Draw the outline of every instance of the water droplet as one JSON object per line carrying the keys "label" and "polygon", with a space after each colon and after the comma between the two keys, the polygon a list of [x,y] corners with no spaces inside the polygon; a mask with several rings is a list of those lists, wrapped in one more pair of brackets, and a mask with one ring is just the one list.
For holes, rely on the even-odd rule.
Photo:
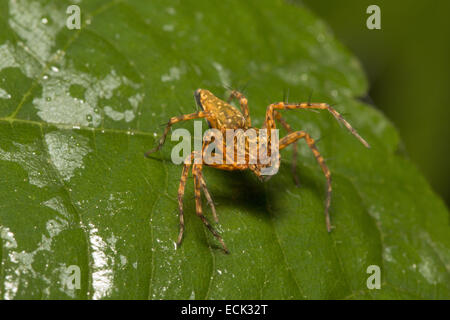
{"label": "water droplet", "polygon": [[89,113],[86,117],[87,121],[91,122],[92,121],[92,117]]}
{"label": "water droplet", "polygon": [[59,72],[59,68],[55,67],[57,66],[53,66],[52,65],[51,70],[56,73]]}
{"label": "water droplet", "polygon": [[51,97],[46,97],[46,101],[51,101],[52,100]]}
{"label": "water droplet", "polygon": [[44,17],[44,18],[41,19],[41,21],[43,24],[47,24],[48,23],[48,19]]}
{"label": "water droplet", "polygon": [[44,75],[42,78],[45,80],[49,79],[48,78],[48,75]]}
{"label": "water droplet", "polygon": [[171,32],[174,31],[174,25],[173,25],[165,24],[167,25],[163,25],[163,30],[167,32]]}

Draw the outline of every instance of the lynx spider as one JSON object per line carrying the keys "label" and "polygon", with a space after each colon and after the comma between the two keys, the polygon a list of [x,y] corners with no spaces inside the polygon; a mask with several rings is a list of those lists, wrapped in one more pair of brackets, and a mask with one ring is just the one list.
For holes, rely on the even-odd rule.
{"label": "lynx spider", "polygon": [[[241,129],[245,131],[250,128],[257,129],[252,127],[247,98],[243,94],[237,91],[233,90],[226,102],[213,95],[210,91],[203,89],[197,89],[194,95],[197,104],[202,110],[197,112],[170,118],[157,146],[144,154],[147,155],[160,150],[172,125],[182,121],[203,118],[207,120],[210,127],[223,131],[227,129]],[[276,129],[275,119],[283,126],[289,133],[279,141],[279,151],[300,139],[304,139],[320,166],[327,181],[327,191],[325,205],[325,220],[328,233],[332,230],[329,212],[332,188],[331,183],[331,174],[316,146],[313,138],[306,131],[294,131],[277,110],[307,109],[314,110],[327,110],[341,123],[366,147],[371,148],[368,144],[336,110],[326,103],[289,103],[281,102],[270,104],[267,108],[263,129]],[[203,214],[201,199],[202,190],[210,207],[215,221],[218,222],[215,207],[202,174],[202,166],[207,165],[222,170],[232,171],[249,169],[255,173],[260,180],[265,180],[261,173],[262,164],[250,164],[246,153],[246,164],[237,164],[234,157],[222,164],[192,163],[195,156],[195,151],[189,156],[191,161],[185,161],[181,176],[178,194],[180,229],[177,241],[177,248],[181,245],[185,228],[183,209],[183,199],[186,182],[191,164],[194,182],[196,213],[203,223],[221,244],[225,253],[230,252],[221,236],[214,228]],[[295,167],[297,156],[297,144],[294,144],[292,169],[295,182],[298,183]],[[237,99],[240,104],[241,112],[230,104],[231,99]],[[203,153],[210,142],[204,142],[202,148]],[[260,140],[257,138],[258,146]],[[270,145],[270,135],[268,141]],[[224,159],[227,154],[223,154]]]}

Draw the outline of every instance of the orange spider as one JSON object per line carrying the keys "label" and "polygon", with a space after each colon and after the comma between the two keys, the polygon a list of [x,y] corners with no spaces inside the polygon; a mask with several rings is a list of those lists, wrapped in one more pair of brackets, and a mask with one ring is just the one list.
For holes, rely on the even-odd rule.
{"label": "orange spider", "polygon": [[[224,132],[228,129],[241,130],[253,129],[259,133],[259,129],[252,127],[247,100],[239,91],[232,91],[229,98],[226,102],[213,95],[210,91],[203,89],[197,89],[194,95],[197,105],[203,110],[198,112],[171,118],[168,123],[158,145],[153,149],[145,153],[146,156],[157,151],[161,148],[172,125],[181,121],[202,118],[206,119],[210,127]],[[310,135],[304,131],[293,131],[291,127],[281,116],[277,110],[306,109],[312,109],[327,110],[369,149],[369,145],[338,112],[326,103],[290,103],[280,102],[268,105],[264,124],[262,129],[276,129],[275,120],[279,121],[284,128],[288,131],[288,135],[279,140],[279,150],[283,149],[300,139],[304,138],[307,144],[313,153],[327,180],[327,192],[325,204],[325,219],[328,232],[332,229],[329,213],[332,189],[330,172]],[[250,161],[251,156],[248,149],[250,142],[248,137],[245,146],[245,161],[240,163],[235,160],[236,152],[236,146],[233,151],[234,155],[223,151],[226,147],[225,142],[219,142],[223,149],[218,151],[223,157],[224,161],[220,163],[212,163],[203,157],[200,163],[193,162],[192,169],[194,181],[196,212],[205,225],[221,244],[225,252],[229,252],[221,236],[208,221],[202,212],[201,195],[202,190],[211,208],[214,219],[218,222],[216,211],[211,196],[208,191],[202,173],[202,166],[206,165],[227,171],[250,169],[263,181],[261,170],[271,165]],[[183,199],[186,182],[191,164],[196,154],[195,150],[187,158],[184,164],[178,191],[180,230],[177,242],[177,248],[181,245],[185,228],[183,210]],[[297,155],[296,143],[294,145],[292,169],[294,173],[294,180],[298,183],[295,172],[295,166]],[[234,97],[239,101],[242,112],[229,104]],[[202,155],[205,155],[205,149],[212,141],[204,141],[202,148]],[[263,147],[258,135],[255,140],[259,148]],[[271,137],[269,133],[266,146],[270,146]]]}

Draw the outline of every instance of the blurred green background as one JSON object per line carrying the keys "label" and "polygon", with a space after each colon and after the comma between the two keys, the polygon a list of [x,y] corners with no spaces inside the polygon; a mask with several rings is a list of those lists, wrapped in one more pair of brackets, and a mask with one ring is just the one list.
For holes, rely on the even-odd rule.
{"label": "blurred green background", "polygon": [[[442,195],[448,206],[450,202],[449,168],[448,161],[449,150],[448,146],[449,128],[448,124],[450,103],[450,20],[448,16],[450,9],[450,1],[444,0],[419,1],[415,0],[380,1],[352,0],[329,1],[319,0],[296,0],[295,2],[305,5],[327,22],[334,33],[361,61],[369,79],[370,87],[367,97],[362,97],[382,110],[392,120],[399,130],[409,156],[427,177],[436,192]],[[367,6],[377,4],[381,10],[381,30],[368,30],[365,22],[369,16],[366,12]]]}

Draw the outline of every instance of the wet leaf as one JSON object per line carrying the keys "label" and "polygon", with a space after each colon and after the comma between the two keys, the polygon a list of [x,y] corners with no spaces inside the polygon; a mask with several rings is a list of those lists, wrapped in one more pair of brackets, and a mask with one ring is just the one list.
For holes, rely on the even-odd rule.
{"label": "wet leaf", "polygon": [[[450,298],[450,245],[448,211],[417,170],[399,149],[400,140],[394,126],[377,110],[356,100],[367,91],[366,79],[356,59],[332,36],[325,24],[303,8],[280,1],[178,1],[81,1],[82,26],[80,30],[65,28],[67,1],[1,1],[0,26],[0,236],[0,294],[1,298],[162,299],[265,298],[280,299],[341,298]],[[186,234],[181,250],[173,248],[178,232],[177,192],[181,168],[170,161],[171,141],[149,160],[142,153],[154,146],[168,117],[196,111],[192,94],[196,88],[206,88],[224,98],[228,87],[245,87],[254,126],[261,126],[267,104],[281,100],[289,88],[289,101],[324,101],[335,105],[371,144],[372,149],[366,149],[327,114],[289,111],[284,114],[294,128],[310,131],[333,174],[332,223],[337,227],[330,235],[326,232],[323,214],[326,182],[308,147],[301,141],[298,165],[301,187],[295,187],[290,170],[291,150],[284,150],[281,171],[264,185],[247,173],[224,172],[205,167],[204,174],[220,218],[219,229],[232,253],[226,256],[195,214],[191,178],[185,194]],[[381,267],[381,289],[369,290],[367,284],[369,265]],[[80,288],[74,287],[77,268],[80,272]],[[192,122],[177,125],[193,131]],[[205,202],[206,215],[212,215]]]}

